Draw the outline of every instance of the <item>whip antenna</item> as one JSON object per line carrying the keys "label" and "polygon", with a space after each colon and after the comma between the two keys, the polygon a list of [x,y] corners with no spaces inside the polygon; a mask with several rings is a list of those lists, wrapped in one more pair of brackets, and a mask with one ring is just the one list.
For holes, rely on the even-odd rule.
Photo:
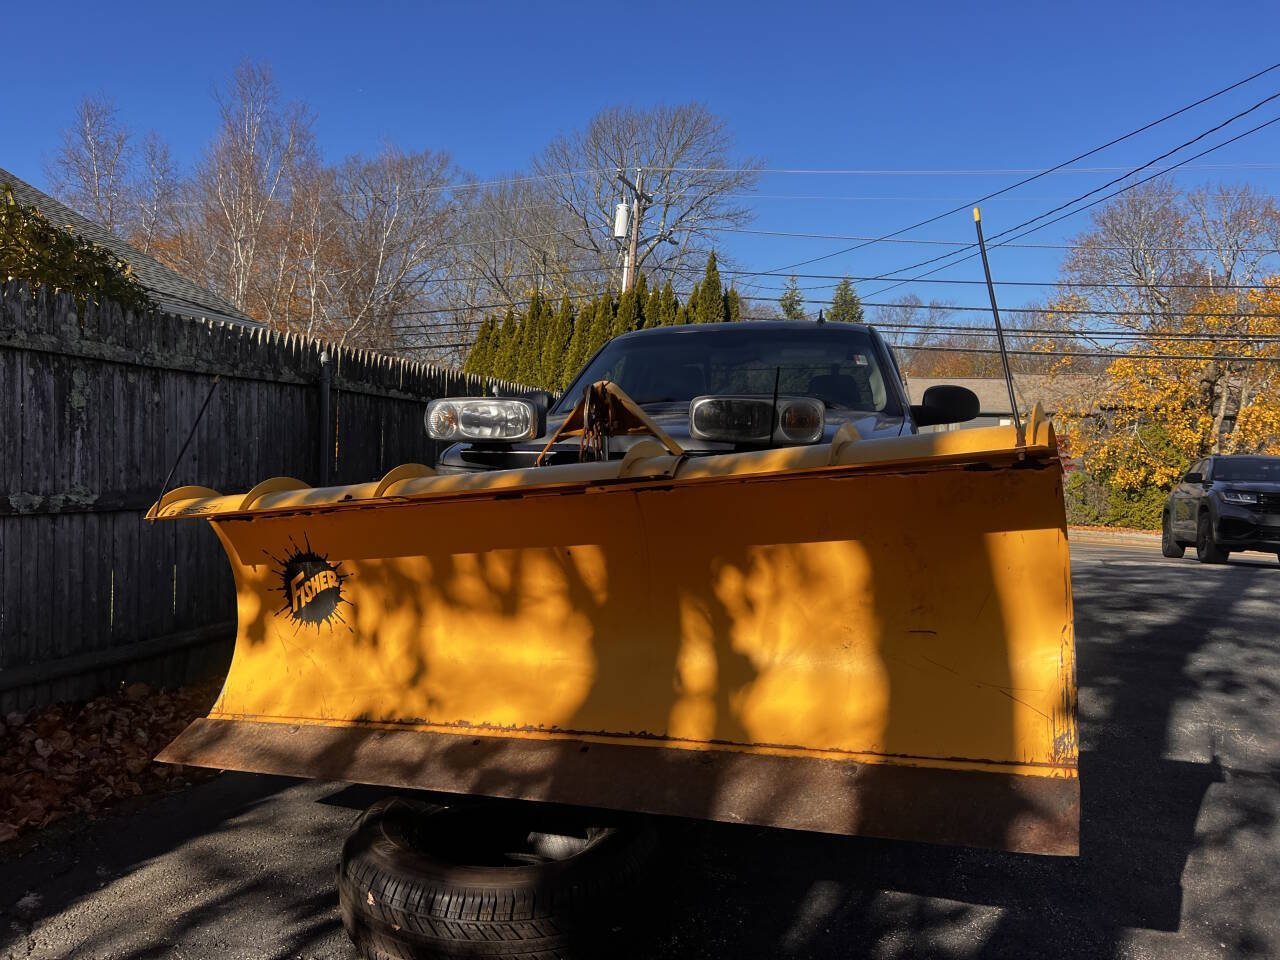
{"label": "whip antenna", "polygon": [[1025,435],[1015,396],[1014,384],[1001,323],[982,230],[979,208],[974,207],[973,213],[978,242],[993,314],[1004,375],[1008,391],[1010,406],[1016,433],[1017,447],[1025,447]]}

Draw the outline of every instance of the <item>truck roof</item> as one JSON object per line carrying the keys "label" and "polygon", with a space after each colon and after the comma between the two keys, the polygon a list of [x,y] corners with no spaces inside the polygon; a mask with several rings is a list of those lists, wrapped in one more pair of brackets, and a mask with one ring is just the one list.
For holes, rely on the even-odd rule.
{"label": "truck roof", "polygon": [[822,324],[809,320],[753,320],[749,321],[727,322],[704,324],[687,324],[646,328],[619,335],[615,340],[627,340],[638,338],[720,330],[741,330],[745,327],[756,329],[794,330],[799,331],[845,329],[868,334],[873,328],[870,324],[826,322]]}

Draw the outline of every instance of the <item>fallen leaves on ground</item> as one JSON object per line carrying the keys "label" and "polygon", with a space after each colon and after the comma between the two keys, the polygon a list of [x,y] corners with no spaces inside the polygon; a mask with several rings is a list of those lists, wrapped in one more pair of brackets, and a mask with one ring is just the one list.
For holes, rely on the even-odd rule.
{"label": "fallen leaves on ground", "polygon": [[141,683],[125,684],[117,693],[83,702],[54,704],[23,714],[14,712],[0,718],[0,843],[70,816],[93,816],[112,803],[126,798],[174,790],[213,775],[214,771],[155,763],[152,758],[197,716],[204,715],[218,692],[217,682],[170,691],[156,691]]}

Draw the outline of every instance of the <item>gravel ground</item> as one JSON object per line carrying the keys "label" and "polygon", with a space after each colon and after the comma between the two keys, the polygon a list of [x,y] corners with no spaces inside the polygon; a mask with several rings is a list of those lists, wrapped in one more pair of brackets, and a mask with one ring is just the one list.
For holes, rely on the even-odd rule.
{"label": "gravel ground", "polygon": [[[664,822],[668,849],[675,853],[668,908],[631,938],[632,957],[1258,957],[1280,956],[1280,717],[1276,707],[1280,683],[1280,570],[1274,558],[1244,554],[1223,568],[1162,559],[1155,544],[1073,540],[1082,734],[1083,852],[1079,859],[1042,858],[687,821]],[[358,811],[382,793],[371,788],[228,774],[109,820],[53,828],[36,849],[0,863],[0,956],[30,958],[315,958],[353,960],[336,915],[332,881],[337,849]]]}

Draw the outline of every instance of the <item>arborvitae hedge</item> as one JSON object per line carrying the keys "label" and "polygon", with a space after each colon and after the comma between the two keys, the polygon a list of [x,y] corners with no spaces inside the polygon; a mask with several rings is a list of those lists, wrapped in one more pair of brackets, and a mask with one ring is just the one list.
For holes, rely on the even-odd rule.
{"label": "arborvitae hedge", "polygon": [[491,317],[481,324],[463,367],[468,373],[510,380],[556,392],[563,390],[582,367],[609,339],[633,330],[670,325],[742,320],[738,291],[723,286],[714,252],[709,256],[704,275],[683,304],[668,280],[661,288],[649,286],[646,276],[638,275],[634,289],[619,296],[611,289],[589,300],[563,298],[557,311],[539,292],[532,292],[521,313],[509,308],[501,322]]}

